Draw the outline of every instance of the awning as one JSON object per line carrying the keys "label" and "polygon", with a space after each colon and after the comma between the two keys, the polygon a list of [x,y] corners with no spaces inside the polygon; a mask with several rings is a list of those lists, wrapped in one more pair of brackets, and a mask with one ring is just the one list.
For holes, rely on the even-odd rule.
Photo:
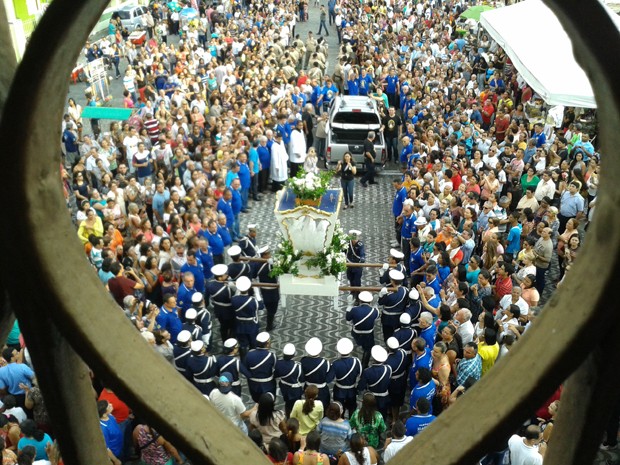
{"label": "awning", "polygon": [[122,120],[128,120],[131,115],[133,110],[129,108],[98,107],[86,106],[83,110],[81,114],[82,118],[97,119]]}
{"label": "awning", "polygon": [[[480,17],[480,23],[506,52],[517,70],[526,82],[550,105],[561,105],[588,108],[596,108],[593,90],[584,71],[574,58],[572,46],[567,34],[554,14],[541,0],[526,0],[513,5],[483,12]],[[620,17],[605,6],[616,25],[620,30]]]}

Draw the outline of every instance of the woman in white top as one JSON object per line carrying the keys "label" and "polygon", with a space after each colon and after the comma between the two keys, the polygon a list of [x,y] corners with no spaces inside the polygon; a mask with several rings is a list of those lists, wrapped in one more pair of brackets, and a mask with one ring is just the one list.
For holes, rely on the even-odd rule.
{"label": "woman in white top", "polygon": [[264,443],[269,444],[272,439],[280,437],[282,433],[280,427],[281,423],[286,423],[286,416],[283,410],[275,410],[275,401],[272,393],[265,393],[260,396],[257,409],[253,410],[249,417],[250,429],[257,429],[263,437]]}
{"label": "woman in white top", "polygon": [[338,465],[374,465],[378,463],[378,455],[376,451],[373,447],[367,446],[364,437],[358,433],[354,433],[350,443],[351,447],[350,451],[343,453],[338,461]]}
{"label": "woman in white top", "polygon": [[81,115],[82,111],[82,107],[78,104],[77,105],[73,98],[69,98],[68,101],[68,107],[67,112],[72,120],[77,124],[78,123],[82,124],[82,119]]}

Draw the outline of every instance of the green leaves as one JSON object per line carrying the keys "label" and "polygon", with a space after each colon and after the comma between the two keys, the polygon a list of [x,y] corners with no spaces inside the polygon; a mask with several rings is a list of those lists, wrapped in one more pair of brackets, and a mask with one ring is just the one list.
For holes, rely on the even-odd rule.
{"label": "green leaves", "polygon": [[287,187],[293,191],[298,199],[303,200],[318,200],[325,194],[329,186],[329,182],[334,175],[334,171],[322,171],[317,175],[311,172],[307,173],[302,169],[300,169],[295,177],[287,180]]}
{"label": "green leaves", "polygon": [[299,275],[298,262],[302,256],[302,252],[294,249],[292,242],[282,237],[282,241],[276,247],[273,257],[274,261],[270,275],[272,277],[276,277],[285,274]]}

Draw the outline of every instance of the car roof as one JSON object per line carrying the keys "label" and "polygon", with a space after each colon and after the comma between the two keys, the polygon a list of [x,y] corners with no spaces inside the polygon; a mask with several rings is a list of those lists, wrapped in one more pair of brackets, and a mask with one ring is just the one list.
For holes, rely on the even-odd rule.
{"label": "car roof", "polygon": [[128,11],[132,10],[141,6],[142,5],[126,5],[116,10],[117,11]]}
{"label": "car roof", "polygon": [[373,112],[377,111],[375,102],[371,98],[364,96],[341,96],[338,104],[339,110],[348,109],[359,109],[367,111]]}

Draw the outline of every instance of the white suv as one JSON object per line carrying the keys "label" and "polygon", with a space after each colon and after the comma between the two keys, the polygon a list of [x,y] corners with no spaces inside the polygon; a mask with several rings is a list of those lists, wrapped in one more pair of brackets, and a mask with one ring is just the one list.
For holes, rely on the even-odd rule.
{"label": "white suv", "polygon": [[138,29],[144,29],[143,23],[144,25],[143,19],[147,13],[147,9],[145,6],[133,5],[128,5],[121,8],[114,13],[114,15],[118,15],[121,21],[123,27],[127,29],[130,33]]}
{"label": "white suv", "polygon": [[375,101],[369,97],[363,96],[337,96],[330,105],[328,122],[326,128],[327,137],[326,144],[326,156],[328,164],[335,164],[342,159],[345,152],[349,151],[358,167],[364,168],[364,153],[363,146],[369,132],[373,130],[376,134],[375,147],[377,156],[375,160],[375,165],[381,165],[381,160],[385,158],[385,143],[383,135],[380,131],[381,123],[381,118]]}

